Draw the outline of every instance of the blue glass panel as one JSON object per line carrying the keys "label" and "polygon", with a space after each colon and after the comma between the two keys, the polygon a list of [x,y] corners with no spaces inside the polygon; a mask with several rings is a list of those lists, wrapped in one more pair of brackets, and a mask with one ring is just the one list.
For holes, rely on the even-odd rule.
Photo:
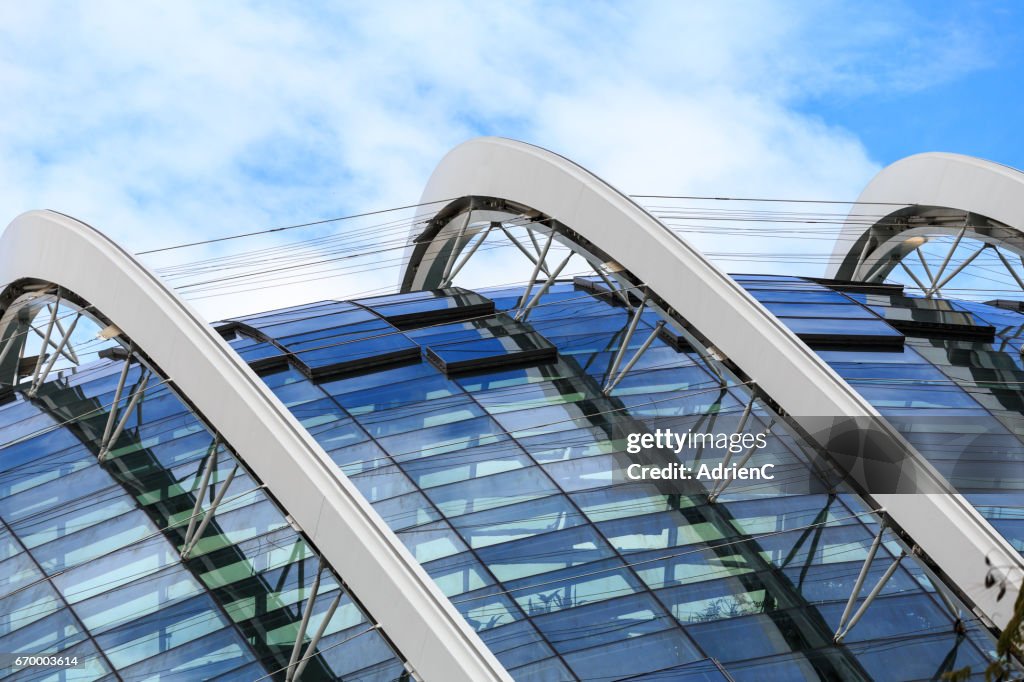
{"label": "blue glass panel", "polygon": [[428,457],[493,443],[508,438],[497,423],[491,417],[481,416],[424,428],[411,430],[400,434],[378,437],[380,445],[400,463],[423,457]]}
{"label": "blue glass panel", "polygon": [[[776,682],[803,682],[824,677],[822,671],[818,670],[807,660],[803,654],[798,653],[762,659],[750,660],[729,665],[728,670],[731,677],[737,682],[762,682],[767,679]],[[856,679],[859,675],[859,671],[849,670],[850,679]]]}
{"label": "blue glass panel", "polygon": [[[334,394],[334,399],[352,414],[361,415],[365,413],[404,407],[419,407],[422,412],[427,407],[434,408],[435,404],[424,405],[424,402],[461,394],[457,386],[428,366],[420,365],[429,371],[428,375],[386,383],[382,383],[369,388]],[[397,374],[400,370],[395,369],[380,374]]]}
{"label": "blue glass panel", "polygon": [[852,319],[877,319],[876,315],[865,308],[851,301],[832,303],[801,302],[765,303],[765,307],[778,317],[797,318],[829,318]]}
{"label": "blue glass panel", "polygon": [[466,546],[446,521],[437,522],[418,526],[399,533],[399,537],[417,560],[421,563],[426,563],[466,551]]}
{"label": "blue glass panel", "polygon": [[553,495],[546,498],[465,515],[452,519],[452,525],[460,532],[467,543],[475,549],[563,529],[582,524],[586,521],[567,498],[561,495]]}
{"label": "blue glass panel", "polygon": [[286,312],[242,319],[237,320],[258,330],[270,338],[279,339],[296,334],[308,333],[312,330],[333,328],[372,318],[373,315],[353,304],[341,302],[330,302],[326,304],[314,306],[302,311]]}
{"label": "blue glass panel", "polygon": [[[529,621],[519,621],[481,632],[481,637],[508,670],[551,657],[553,652]],[[538,675],[538,671],[531,671],[528,676],[526,670],[520,670],[516,675],[516,679],[547,679]]]}
{"label": "blue glass panel", "polygon": [[750,294],[763,303],[814,303],[843,304],[856,303],[851,298],[837,291],[822,288],[820,289],[798,290],[759,289],[751,289]]}
{"label": "blue glass panel", "polygon": [[547,496],[558,490],[539,467],[531,467],[428,489],[426,493],[442,513],[449,518]]}
{"label": "blue glass panel", "polygon": [[794,332],[799,335],[812,335],[845,336],[853,337],[860,336],[871,336],[895,338],[900,338],[904,336],[880,319],[852,319],[842,318],[838,319],[818,318],[811,319],[803,318],[784,317],[780,319]]}
{"label": "blue glass panel", "polygon": [[532,621],[558,652],[565,653],[598,646],[606,646],[623,639],[629,640],[647,634],[670,630],[685,641],[680,631],[674,627],[674,622],[648,593],[642,593],[536,617]]}
{"label": "blue glass panel", "polygon": [[424,568],[435,581],[446,596],[452,597],[483,588],[494,582],[487,570],[471,553],[465,552],[429,562],[424,564]]}
{"label": "blue glass panel", "polygon": [[527,615],[532,617],[578,607],[643,591],[642,585],[632,572],[624,568],[624,563],[616,558],[556,571],[506,583],[506,588]]}
{"label": "blue glass panel", "polygon": [[253,655],[233,630],[220,630],[210,635],[164,652],[123,670],[123,677],[130,679],[144,679],[158,675],[160,680],[172,680],[176,682],[186,682],[199,679],[211,679],[232,670],[253,659]]}
{"label": "blue glass panel", "polygon": [[559,658],[549,658],[516,668],[510,668],[509,671],[515,680],[525,680],[543,682],[562,682],[566,680],[572,680],[573,676]]}
{"label": "blue glass panel", "polygon": [[350,480],[354,483],[364,497],[369,501],[374,502],[410,492],[416,489],[407,477],[397,466],[391,465],[351,476]]}
{"label": "blue glass panel", "polygon": [[442,426],[484,416],[484,411],[466,395],[454,395],[434,400],[426,406],[421,403],[408,403],[385,410],[375,411],[353,411],[355,417],[368,433],[377,438],[381,438],[429,428]]}
{"label": "blue glass panel", "polygon": [[511,364],[527,362],[550,362],[556,360],[557,352],[554,346],[535,333],[523,333],[498,338],[484,337],[441,344],[433,344],[426,349],[427,357],[443,371],[449,374],[468,371],[477,371]]}
{"label": "blue glass panel", "polygon": [[263,325],[277,324],[286,321],[306,319],[334,311],[351,309],[352,305],[335,301],[322,301],[303,304],[245,316],[237,319],[255,327]]}
{"label": "blue glass panel", "polygon": [[435,521],[440,518],[440,514],[436,510],[421,493],[415,492],[381,501],[373,504],[376,511],[393,530],[397,531]]}
{"label": "blue glass panel", "polygon": [[427,488],[463,480],[491,475],[530,466],[532,462],[513,440],[503,436],[495,442],[488,444],[444,454],[437,454],[427,458],[403,461],[402,467],[417,485]]}
{"label": "blue glass panel", "polygon": [[456,319],[464,319],[492,314],[495,309],[494,302],[476,293],[458,288],[451,288],[434,291],[424,291],[406,294],[360,299],[358,303],[368,308],[398,328],[409,328],[436,324],[442,321]]}
{"label": "blue glass panel", "polygon": [[[876,639],[889,639],[912,633],[918,634],[929,632],[948,631],[952,626],[951,616],[928,596],[920,594],[878,597],[845,639],[851,643]],[[835,628],[846,604],[842,602],[820,605],[819,611],[831,627]]]}
{"label": "blue glass panel", "polygon": [[158,611],[147,614],[139,614],[126,623],[96,636],[96,641],[115,667],[123,668],[224,628],[228,624],[211,599],[204,594],[172,605],[165,605]]}
{"label": "blue glass panel", "polygon": [[[979,678],[989,663],[971,642],[960,640],[955,633],[943,633],[900,641],[900,646],[896,647],[882,643],[877,646],[858,647],[864,651],[857,657],[868,672],[877,679],[934,679],[942,673],[969,666]],[[948,668],[941,669],[945,662]]]}
{"label": "blue glass panel", "polygon": [[863,349],[849,350],[820,349],[815,352],[828,363],[858,363],[887,364],[891,363],[926,364],[925,360],[911,346],[906,346],[900,349],[875,349],[867,350]]}
{"label": "blue glass panel", "polygon": [[724,662],[754,658],[789,652],[805,639],[796,621],[804,618],[798,611],[774,612],[771,616],[762,614],[690,624],[687,628],[687,632],[709,656]]}
{"label": "blue glass panel", "polygon": [[[383,663],[382,677],[377,679],[390,679],[383,674],[394,674],[397,670],[393,664],[393,654],[381,634],[370,626],[362,626],[353,629],[342,631],[324,636],[318,646],[322,658],[334,675],[342,679],[373,679],[377,676],[372,670]],[[400,663],[397,671],[401,671]]]}
{"label": "blue glass panel", "polygon": [[425,329],[408,332],[409,336],[425,346],[427,357],[443,371],[448,373],[488,369],[516,363],[551,361],[557,357],[556,348],[541,336],[526,326],[501,313],[501,315],[466,322],[436,326]]}
{"label": "blue glass panel", "polygon": [[[810,602],[840,601],[844,604],[852,592],[853,586],[864,563],[854,561],[819,564],[789,566],[785,572],[800,588],[801,594]],[[921,583],[906,570],[898,569],[884,586],[881,595],[886,595],[918,591]],[[872,565],[865,580],[865,585],[875,585],[888,567],[887,563],[875,561]]]}
{"label": "blue glass panel", "polygon": [[509,624],[523,618],[523,614],[515,603],[501,589],[499,585],[493,585],[461,595],[451,601],[474,630],[479,632]]}
{"label": "blue glass panel", "polygon": [[[0,619],[0,638],[14,631],[27,626],[63,608],[63,604],[53,587],[46,581],[38,581],[41,576],[38,572],[33,576],[35,584],[17,586],[14,592],[0,599],[0,614],[4,614]],[[0,587],[0,592],[11,592],[8,588]],[[5,570],[5,564],[0,563],[0,571]],[[8,584],[16,582],[7,578]],[[14,566],[6,566],[7,570]]]}
{"label": "blue glass panel", "polygon": [[64,651],[84,640],[86,636],[82,631],[69,609],[64,608],[0,638],[0,647],[5,653],[25,652],[30,651],[40,654],[52,654]]}
{"label": "blue glass panel", "polygon": [[592,527],[581,526],[575,528],[539,535],[526,539],[503,543],[478,550],[478,555],[490,568],[493,574],[500,580],[510,580],[596,561],[610,556],[614,553]]}
{"label": "blue glass panel", "polygon": [[[343,395],[367,390],[371,396],[373,391],[383,390],[385,396],[387,390],[402,383],[429,377],[439,377],[438,371],[433,367],[427,364],[414,364],[391,367],[383,367],[373,372],[358,374],[342,378],[325,380],[318,385],[320,389],[344,403]],[[367,400],[360,398],[356,398],[356,405],[373,404],[374,400]]]}
{"label": "blue glass panel", "polygon": [[575,673],[583,679],[612,678],[671,668],[703,658],[697,649],[681,631],[673,630],[657,634],[630,638],[605,646],[567,654],[565,660]]}
{"label": "blue glass panel", "polygon": [[610,521],[599,524],[602,533],[617,550],[624,553],[666,548],[699,543],[722,538],[722,532],[714,525],[704,519],[689,517],[683,512],[671,511]]}
{"label": "blue glass panel", "polygon": [[328,376],[355,371],[368,367],[397,362],[413,361],[419,357],[419,347],[386,321],[364,309],[350,304],[333,303],[315,308],[315,315],[304,317],[291,313],[285,313],[282,320],[269,315],[256,319],[247,318],[243,321],[275,340],[289,351],[307,375],[317,379]]}
{"label": "blue glass panel", "polygon": [[366,340],[350,341],[333,345],[328,343],[315,349],[295,353],[295,358],[309,368],[311,374],[314,378],[358,370],[387,363],[418,360],[420,353],[419,347],[410,340],[399,334],[389,334]]}
{"label": "blue glass panel", "polygon": [[254,369],[261,370],[277,366],[281,364],[285,361],[285,357],[282,351],[272,344],[265,342],[258,342],[242,348],[235,348],[239,355],[245,362],[251,365]]}
{"label": "blue glass panel", "polygon": [[39,580],[42,576],[31,556],[23,552],[0,562],[0,596],[6,595]]}

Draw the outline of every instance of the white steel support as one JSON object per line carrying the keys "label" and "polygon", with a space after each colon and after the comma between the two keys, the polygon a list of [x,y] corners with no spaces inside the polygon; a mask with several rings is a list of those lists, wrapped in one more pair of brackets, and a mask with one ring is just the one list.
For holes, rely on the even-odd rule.
{"label": "white steel support", "polygon": [[[931,281],[935,281],[935,278],[931,271],[931,270],[923,253],[923,243],[922,246],[915,249],[915,251],[927,278]],[[902,264],[905,270],[909,270],[903,263],[901,258],[901,266]],[[922,293],[926,290],[922,287]],[[916,277],[914,281],[917,281]]]}
{"label": "white steel support", "polygon": [[207,456],[202,460],[200,484],[195,494],[195,501],[183,543],[183,548],[189,545],[202,511],[202,504],[208,490],[210,479],[214,469],[219,447],[219,434],[213,440]]}
{"label": "white steel support", "polygon": [[[549,234],[546,242],[543,248],[539,253],[526,288],[517,307],[522,308],[529,299],[530,295],[535,284],[540,271],[543,266],[546,269],[546,257],[554,238],[554,231],[552,230]],[[532,239],[532,232],[530,232],[531,236]]]}
{"label": "white steel support", "polygon": [[[84,299],[98,315],[113,324],[147,356],[188,400],[296,523],[310,543],[333,568],[423,680],[450,682],[511,682],[508,673],[402,543],[304,427],[216,331],[132,255],[89,226],[53,211],[36,211],[22,215],[9,225],[0,240],[0,286],[30,279],[54,283]],[[16,311],[7,310],[0,321],[0,330],[14,324]]]}
{"label": "white steel support", "polygon": [[939,282],[934,285],[932,293],[937,292],[941,294],[941,289],[947,284],[958,274],[962,271],[980,254],[990,246],[983,243],[980,248],[971,253],[971,255],[966,258],[949,274]]}
{"label": "white steel support", "polygon": [[16,344],[20,332],[12,331],[11,335],[10,335],[0,351],[0,364],[2,364],[9,352]]}
{"label": "white steel support", "polygon": [[[946,153],[926,153],[911,156],[891,164],[876,175],[859,196],[856,206],[870,205],[891,206],[892,213],[880,217],[875,225],[865,225],[860,210],[854,209],[837,239],[827,276],[834,279],[859,280],[871,272],[872,281],[881,281],[898,260],[908,253],[904,247],[919,238],[928,239],[938,236],[957,237],[965,226],[936,222],[933,218],[960,212],[966,214],[966,232],[961,236],[982,241],[1024,257],[1024,173],[1004,165],[966,156]],[[864,257],[850,247],[875,233],[875,226],[883,226],[886,236],[872,246]],[[925,268],[930,281],[941,282],[941,275]]]}
{"label": "white steel support", "polygon": [[[479,138],[456,147],[438,164],[422,196],[422,203],[445,202],[451,197],[500,198],[508,203],[534,211],[567,230],[563,236],[599,258],[611,258],[657,296],[663,304],[740,370],[807,434],[821,433],[841,420],[875,424],[877,445],[897,452],[941,492],[912,494],[879,492],[865,496],[874,508],[886,508],[893,524],[911,540],[979,617],[1000,629],[1009,621],[1024,572],[1024,559],[964,497],[952,491],[946,481],[874,407],[755,298],[696,249],[631,200],[585,169],[547,150],[507,139]],[[861,201],[912,202],[925,206],[950,206],[984,215],[1008,225],[1024,226],[1024,174],[993,164],[946,155],[927,155],[896,164],[901,169],[883,171],[862,196]],[[435,288],[440,276],[438,245],[415,229],[401,285],[404,291]],[[837,260],[845,259],[851,243],[860,246],[831,276],[849,278],[844,269],[855,267],[866,228],[851,221],[837,244]],[[987,557],[1011,576],[1004,600],[984,584]],[[869,254],[860,269],[874,268],[882,244]],[[903,235],[898,235],[900,247],[909,250]]]}
{"label": "white steel support", "polygon": [[[528,251],[500,222],[499,227],[509,241],[518,248],[518,249],[535,267],[538,263],[536,256]],[[546,275],[550,274],[545,264],[541,263],[539,267],[542,272]],[[532,235],[532,231],[528,228],[526,228],[527,232]]]}
{"label": "white steel support", "polygon": [[316,648],[318,644],[341,602],[342,594],[339,590],[327,610],[317,630],[306,649],[304,655],[298,662],[292,680],[302,679],[300,678],[308,663],[316,654]]}
{"label": "white steel support", "polygon": [[459,261],[451,270],[447,275],[442,284],[441,288],[445,288],[449,286],[463,267],[472,257],[485,240],[490,233],[495,224],[492,222],[473,245],[462,257]]}
{"label": "white steel support", "polygon": [[51,341],[50,334],[56,321],[56,315],[52,316],[48,326],[46,339],[41,347],[37,361],[35,372],[30,387],[26,392],[30,396],[34,396],[45,381],[54,365],[67,345],[81,317],[81,312],[77,313],[52,354],[50,354],[44,366],[40,370],[40,364]]}
{"label": "white steel support", "polygon": [[628,294],[622,289],[615,286],[612,281],[608,278],[597,264],[588,261],[594,271],[608,288],[610,293],[618,298],[619,298],[628,309],[633,309],[633,306],[629,299]]}
{"label": "white steel support", "polygon": [[951,615],[959,624],[963,619],[963,613],[956,605],[944,586],[940,584],[935,584],[934,586],[936,592]]}
{"label": "white steel support", "polygon": [[644,298],[632,313],[632,317],[626,327],[618,349],[609,368],[603,390],[606,392],[613,379],[618,373],[618,369],[631,341],[646,306],[646,298]]}
{"label": "white steel support", "polygon": [[610,380],[606,387],[602,391],[604,395],[609,395],[622,380],[630,371],[652,344],[666,324],[664,320],[660,320],[654,327],[646,339],[633,355],[622,370]]}
{"label": "white steel support", "polygon": [[[911,277],[911,278],[920,289],[923,295],[927,295],[930,289],[930,285],[925,285],[911,269],[906,264],[902,259],[899,264],[905,273]],[[919,248],[917,252],[920,252]]]}
{"label": "white steel support", "polygon": [[296,676],[296,671],[309,622],[313,611],[318,594],[324,567],[322,559],[320,559],[314,579],[306,598],[306,603],[296,635],[286,673],[286,682],[291,682]]}
{"label": "white steel support", "polygon": [[534,295],[522,310],[521,309],[514,318],[518,321],[525,321],[538,302],[549,289],[554,282],[564,269],[574,254],[571,251],[550,274],[542,286]]}
{"label": "white steel support", "polygon": [[[870,559],[874,559],[874,554],[870,555],[863,565],[854,590],[851,594],[834,636],[834,641],[839,644],[859,621],[896,571],[907,553],[901,552],[890,564],[886,570],[876,583],[856,612],[849,618],[849,613],[859,597],[859,593],[870,566]],[[880,539],[883,528],[876,537]],[[873,544],[873,549],[877,552],[877,546]]]}
{"label": "white steel support", "polygon": [[[72,345],[69,341],[60,353],[69,361],[77,365],[79,361],[73,349]],[[37,336],[44,341],[48,348],[56,348],[58,344],[51,339],[47,339],[41,331],[31,323],[28,328]],[[56,328],[64,337],[68,335],[61,323],[59,318],[54,317]],[[52,305],[47,305],[48,314],[56,316],[57,312]],[[3,358],[0,354],[0,363]]]}
{"label": "white steel support", "polygon": [[450,274],[459,250],[459,245],[468,227],[472,215],[472,211],[466,211],[461,225],[456,236],[452,242],[452,246],[445,268],[442,281],[446,281],[450,278]]}
{"label": "white steel support", "polygon": [[925,294],[925,298],[930,298],[940,287],[938,283],[955,251],[963,237],[967,228],[966,223],[958,232],[950,248],[932,280],[931,286]]}
{"label": "white steel support", "polygon": [[[105,435],[101,441],[98,456],[99,461],[104,462],[109,455],[110,451],[122,433],[133,411],[143,396],[151,374],[145,372],[133,391],[128,403],[123,411],[119,411],[117,402],[113,403],[108,418],[107,428],[109,429],[115,414],[119,414],[120,418],[115,427],[108,434],[105,430]],[[119,384],[119,388],[123,389],[123,384]]]}
{"label": "white steel support", "polygon": [[[32,376],[30,392],[34,393],[34,389],[36,384],[36,379],[40,373],[44,359],[46,355],[46,351],[50,344],[50,339],[56,320],[56,316],[50,316],[47,325],[46,330],[43,336],[43,341],[39,352],[37,356]],[[58,289],[56,304],[58,308],[61,300],[61,294]]]}
{"label": "white steel support", "polygon": [[[539,255],[542,249],[537,241],[535,233],[533,229],[528,229],[527,234],[534,248],[535,252]],[[542,261],[545,259],[541,258],[539,259]]]}
{"label": "white steel support", "polygon": [[219,488],[210,506],[206,509],[201,522],[195,530],[190,538],[187,537],[181,551],[181,557],[186,560],[197,543],[201,538],[206,529],[215,516],[216,512],[233,480],[239,468],[236,463],[223,481],[219,483]]}
{"label": "white steel support", "polygon": [[[1024,282],[1020,276],[1010,264],[1006,258],[998,248],[993,245],[993,249],[1000,260],[1006,269],[1013,278],[1021,290],[1024,291]],[[0,356],[0,362],[2,362],[2,356]]]}
{"label": "white steel support", "polygon": [[[70,341],[70,332],[65,330],[61,321],[58,315],[58,310],[57,306],[47,306],[55,320],[56,327],[63,337],[69,339],[62,352],[68,360],[77,365],[79,361]],[[79,318],[76,316],[75,321]]]}
{"label": "white steel support", "polygon": [[[723,480],[717,483],[714,489],[709,495],[709,502],[714,503],[735,478],[723,478]],[[740,459],[736,464],[736,469],[742,469],[753,455],[757,448],[756,442],[748,448]],[[732,451],[728,449],[721,465],[724,469],[729,466],[731,462]],[[765,436],[769,435],[775,422],[773,418],[760,435]]]}

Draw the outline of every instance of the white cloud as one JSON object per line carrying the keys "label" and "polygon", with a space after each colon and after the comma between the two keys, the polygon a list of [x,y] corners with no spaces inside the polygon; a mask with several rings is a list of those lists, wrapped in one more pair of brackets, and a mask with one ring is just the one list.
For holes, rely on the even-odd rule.
{"label": "white cloud", "polygon": [[[339,8],[279,7],[262,3],[33,3],[0,5],[0,206],[8,217],[30,208],[49,207],[80,217],[135,250],[414,202],[433,166],[450,146],[476,134],[499,134],[535,142],[579,161],[625,191],[852,198],[878,166],[855,137],[805,112],[814,97],[855,97],[892,88],[927,87],[985,63],[968,27],[928,23],[905,8],[877,8],[871,20],[859,17],[860,3],[812,9],[791,3],[448,3],[361,3]],[[210,317],[390,286],[398,279],[394,267],[351,264],[358,274],[195,303]],[[285,236],[180,251],[151,261],[154,265],[283,243]],[[518,270],[489,257],[465,272],[470,283],[516,278]],[[777,249],[776,241],[697,238],[710,251]],[[928,41],[903,30],[911,20],[931,31]],[[343,224],[301,232],[311,236],[351,227]]]}

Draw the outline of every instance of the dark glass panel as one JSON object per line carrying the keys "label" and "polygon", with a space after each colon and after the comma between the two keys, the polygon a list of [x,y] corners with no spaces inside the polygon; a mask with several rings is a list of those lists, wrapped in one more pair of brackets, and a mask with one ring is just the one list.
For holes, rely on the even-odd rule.
{"label": "dark glass panel", "polygon": [[492,314],[495,309],[494,302],[474,292],[456,287],[453,288],[363,299],[356,301],[400,329],[407,329],[436,324],[443,321],[464,319]]}

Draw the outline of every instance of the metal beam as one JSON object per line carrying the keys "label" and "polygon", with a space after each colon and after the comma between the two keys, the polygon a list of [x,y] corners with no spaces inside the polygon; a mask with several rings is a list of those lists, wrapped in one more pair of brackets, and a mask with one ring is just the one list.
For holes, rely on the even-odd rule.
{"label": "metal beam", "polygon": [[[1016,282],[1019,288],[1024,292],[1024,282],[1018,273],[1013,269],[1008,261],[998,248],[993,246],[993,249],[1006,269]],[[0,356],[0,361],[2,361],[2,356]]]}
{"label": "metal beam", "polygon": [[220,486],[211,504],[205,511],[202,521],[194,531],[191,537],[186,539],[185,543],[181,551],[181,557],[186,560],[197,543],[201,539],[203,534],[215,515],[217,510],[233,480],[239,468],[236,463],[228,474],[224,481],[219,484]]}
{"label": "metal beam", "polygon": [[34,396],[40,387],[45,381],[54,365],[61,355],[63,350],[69,341],[81,317],[80,311],[75,317],[66,332],[62,337],[55,350],[48,358],[46,363],[40,371],[40,362],[45,354],[44,352],[50,343],[50,339],[49,335],[53,328],[53,324],[56,320],[56,315],[52,316],[50,325],[48,327],[47,336],[40,351],[36,365],[36,369],[30,387],[26,393],[30,396]]}
{"label": "metal beam", "polygon": [[[144,394],[150,377],[149,373],[145,372],[133,392],[125,409],[119,412],[120,418],[115,428],[101,440],[98,456],[100,462],[106,461],[112,447],[123,431],[132,412]],[[111,406],[112,413],[118,409],[117,402]]]}
{"label": "metal beam", "polygon": [[496,223],[492,223],[483,232],[479,239],[473,245],[469,250],[451,270],[442,282],[442,288],[448,287],[467,262],[470,260],[480,246],[487,238]]}
{"label": "metal beam", "polygon": [[[509,241],[517,247],[520,251],[532,264],[536,266],[538,261],[535,255],[531,253],[507,230],[503,224],[499,223],[499,227]],[[540,269],[546,275],[550,274],[545,264],[540,264]],[[527,227],[527,231],[532,234],[532,231]]]}
{"label": "metal beam", "polygon": [[[624,195],[582,167],[544,149],[502,138],[481,138],[464,143],[447,154],[429,180],[421,201],[446,203],[450,197],[497,198],[541,213],[552,227],[596,257],[613,259],[660,298],[667,310],[684,320],[705,347],[715,346],[804,432],[814,434],[835,424],[837,418],[876,425],[878,445],[905,455],[904,460],[920,470],[927,481],[946,491],[948,483],[877,410],[747,291],[693,247]],[[1024,559],[962,496],[953,492],[910,494],[881,492],[864,496],[873,508],[886,507],[894,524],[911,539],[980,616],[1001,628],[1009,620],[1024,571]],[[1008,224],[1019,224],[1024,212],[1024,174],[987,163],[983,171],[1001,191],[985,191],[978,204],[999,209],[999,215],[977,211]],[[925,175],[944,191],[927,194],[915,180],[889,184],[890,197],[864,200],[942,205],[942,194],[960,195],[988,185],[968,179],[951,185],[944,177],[959,173],[943,160]],[[402,281],[402,291],[434,288],[438,274],[436,248],[425,233],[418,244],[411,245]],[[985,557],[1014,568],[1014,576],[1003,601],[983,584]],[[839,246],[857,243],[865,230],[861,223],[853,237]]]}
{"label": "metal beam", "polygon": [[521,308],[528,300],[536,281],[542,266],[546,266],[546,257],[554,238],[554,231],[552,230],[549,234],[543,249],[539,254],[525,290],[517,306]]}
{"label": "metal beam", "polygon": [[40,211],[23,214],[8,227],[0,241],[0,283],[7,284],[32,279],[58,283],[89,303],[100,317],[118,326],[193,405],[196,410],[300,527],[306,539],[344,580],[346,585],[423,679],[457,682],[509,682],[509,674],[402,543],[304,427],[218,333],[132,255],[89,226],[56,212]]}
{"label": "metal beam", "polygon": [[603,391],[603,395],[609,395],[629,372],[647,350],[657,337],[661,330],[666,324],[663,319],[657,323],[648,336],[627,363],[625,367],[610,381]]}
{"label": "metal beam", "polygon": [[525,321],[540,300],[564,269],[574,254],[570,252],[551,273],[542,286],[534,295],[522,310],[521,309],[514,318],[518,321]]}
{"label": "metal beam", "polygon": [[965,225],[960,229],[942,263],[936,273],[932,281],[932,285],[925,295],[926,298],[930,298],[939,287],[937,283],[942,276],[952,256],[959,244],[967,229],[966,220]]}
{"label": "metal beam", "polygon": [[472,211],[466,211],[464,215],[465,216],[456,236],[452,242],[452,246],[442,277],[442,282],[449,280],[452,268],[459,251],[459,244],[467,228],[471,218]]}

